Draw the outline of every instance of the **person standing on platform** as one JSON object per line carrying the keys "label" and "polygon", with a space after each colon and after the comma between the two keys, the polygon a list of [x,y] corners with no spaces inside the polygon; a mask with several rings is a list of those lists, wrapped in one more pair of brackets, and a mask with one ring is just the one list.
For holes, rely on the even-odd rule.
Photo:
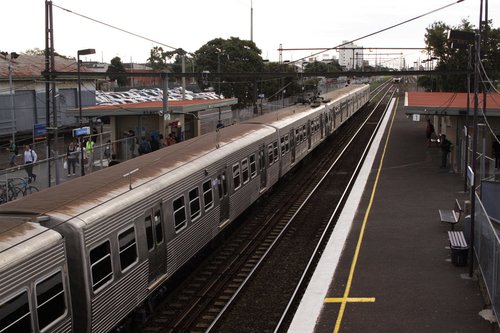
{"label": "person standing on platform", "polygon": [[92,137],[89,137],[87,141],[86,140],[85,149],[86,153],[88,162],[88,167],[91,171],[92,170],[94,158],[93,159],[94,150],[94,146],[95,144]]}
{"label": "person standing on platform", "polygon": [[452,145],[450,141],[446,139],[446,135],[442,133],[441,138],[441,154],[442,152],[441,159],[441,168],[445,168],[447,167],[447,163],[448,155],[451,151],[451,147]]}
{"label": "person standing on platform", "polygon": [[26,170],[28,176],[28,180],[29,184],[32,180],[36,182],[36,174],[33,173],[33,165],[37,160],[37,156],[36,152],[32,149],[31,149],[30,145],[25,145],[24,157],[24,161]]}
{"label": "person standing on platform", "polygon": [[17,155],[18,152],[16,151],[18,150],[16,145],[14,141],[12,139],[9,141],[9,145],[7,149],[9,153],[8,157],[9,159],[9,165],[10,167],[14,167],[15,165],[15,159]]}
{"label": "person standing on platform", "polygon": [[427,119],[426,137],[428,142],[428,147],[430,147],[432,142],[432,138],[435,133],[435,130],[433,125],[430,120],[431,119]]}
{"label": "person standing on platform", "polygon": [[70,176],[76,174],[76,165],[78,158],[78,150],[74,142],[72,140],[69,145],[67,149],[67,167],[68,177],[72,177]]}

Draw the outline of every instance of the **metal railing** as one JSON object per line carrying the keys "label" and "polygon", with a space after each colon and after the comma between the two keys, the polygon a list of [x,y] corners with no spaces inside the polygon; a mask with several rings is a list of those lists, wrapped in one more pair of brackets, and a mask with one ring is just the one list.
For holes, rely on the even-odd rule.
{"label": "metal railing", "polygon": [[473,250],[477,259],[478,265],[482,275],[492,306],[494,312],[497,319],[497,323],[499,322],[500,306],[500,239],[498,234],[500,227],[499,221],[494,223],[486,211],[478,195],[476,194],[475,214],[474,225],[474,246]]}

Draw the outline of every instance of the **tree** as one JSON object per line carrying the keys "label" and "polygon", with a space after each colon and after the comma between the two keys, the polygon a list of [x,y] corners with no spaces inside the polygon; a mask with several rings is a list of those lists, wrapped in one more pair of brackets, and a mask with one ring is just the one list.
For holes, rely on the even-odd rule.
{"label": "tree", "polygon": [[210,81],[205,78],[200,80],[199,85],[206,87],[210,86],[214,87],[215,91],[225,96],[233,96],[239,99],[237,107],[244,107],[250,105],[256,105],[258,86],[256,80],[250,80],[244,77],[224,77],[224,72],[239,72],[250,73],[261,72],[263,68],[263,61],[260,55],[262,51],[257,48],[254,42],[246,40],[241,40],[235,37],[232,37],[226,40],[221,38],[217,38],[210,41],[197,50],[194,55],[197,66],[201,71],[208,71],[211,73],[218,73],[219,69],[222,74],[218,77],[210,76]]}
{"label": "tree", "polygon": [[259,81],[259,94],[263,94],[267,99],[271,101],[280,99],[284,96],[292,96],[301,93],[301,87],[299,84],[295,67],[286,63],[268,62],[270,63],[264,63],[263,72],[270,73],[290,73],[290,76],[279,78],[281,77],[271,78],[261,78]]}
{"label": "tree", "polygon": [[153,70],[162,70],[166,68],[167,67],[165,53],[162,47],[156,46],[150,50],[150,56],[147,60],[148,64],[150,65]]}
{"label": "tree", "polygon": [[126,71],[120,57],[116,57],[111,60],[111,64],[109,66],[107,70],[110,80],[116,80],[118,85],[118,86],[122,87],[127,85],[127,77],[122,74],[126,73]]}
{"label": "tree", "polygon": [[[29,49],[24,52],[26,55],[37,56],[44,56],[45,54],[45,49],[33,48],[35,49]],[[62,55],[56,52],[54,52],[54,55],[65,59],[71,59],[70,57]],[[74,60],[74,57],[73,58]]]}
{"label": "tree", "polygon": [[[467,70],[469,60],[468,51],[469,45],[464,45],[460,48],[452,48],[447,36],[450,29],[474,32],[475,30],[474,26],[466,20],[462,20],[461,24],[455,27],[451,27],[442,22],[436,22],[426,29],[425,39],[427,54],[431,57],[435,57],[439,60],[435,70],[448,71]],[[490,79],[498,79],[500,67],[500,51],[498,39],[500,31],[497,27],[497,29],[489,29],[487,41],[483,43],[481,60],[484,68]],[[467,91],[466,80],[466,74],[458,75],[441,74],[433,77],[419,79],[419,83],[422,83],[427,90],[436,91],[444,91],[463,92]],[[470,51],[474,52],[472,46]],[[491,26],[491,20],[488,25]]]}

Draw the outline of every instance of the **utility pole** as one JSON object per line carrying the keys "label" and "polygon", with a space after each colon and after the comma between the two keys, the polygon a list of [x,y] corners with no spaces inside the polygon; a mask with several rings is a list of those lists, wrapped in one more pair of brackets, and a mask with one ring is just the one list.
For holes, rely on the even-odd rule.
{"label": "utility pole", "polygon": [[12,137],[12,141],[15,145],[16,124],[15,119],[15,105],[13,89],[12,76],[12,67],[11,65],[12,55],[11,53],[11,57],[9,60],[8,66],[9,78],[10,98],[11,113],[11,117]]}
{"label": "utility pole", "polygon": [[50,93],[51,95],[50,86],[50,82],[52,78],[51,73],[53,66],[51,66],[51,59],[53,63],[53,35],[52,12],[52,1],[46,0],[45,5],[45,73],[45,86],[46,96],[45,100],[46,114],[46,136],[47,148],[46,148],[48,164],[48,187],[51,187],[51,171],[50,160],[51,156],[50,139],[50,135],[48,130],[50,127]]}

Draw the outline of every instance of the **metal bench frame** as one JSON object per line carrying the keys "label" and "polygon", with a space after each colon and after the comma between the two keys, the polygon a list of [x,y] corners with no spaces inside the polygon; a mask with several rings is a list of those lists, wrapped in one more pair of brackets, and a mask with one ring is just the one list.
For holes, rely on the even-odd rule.
{"label": "metal bench frame", "polygon": [[451,230],[454,230],[454,225],[460,221],[461,214],[463,210],[458,200],[459,199],[455,199],[455,204],[453,209],[451,210],[439,209],[439,213],[441,222],[449,223],[451,226]]}

